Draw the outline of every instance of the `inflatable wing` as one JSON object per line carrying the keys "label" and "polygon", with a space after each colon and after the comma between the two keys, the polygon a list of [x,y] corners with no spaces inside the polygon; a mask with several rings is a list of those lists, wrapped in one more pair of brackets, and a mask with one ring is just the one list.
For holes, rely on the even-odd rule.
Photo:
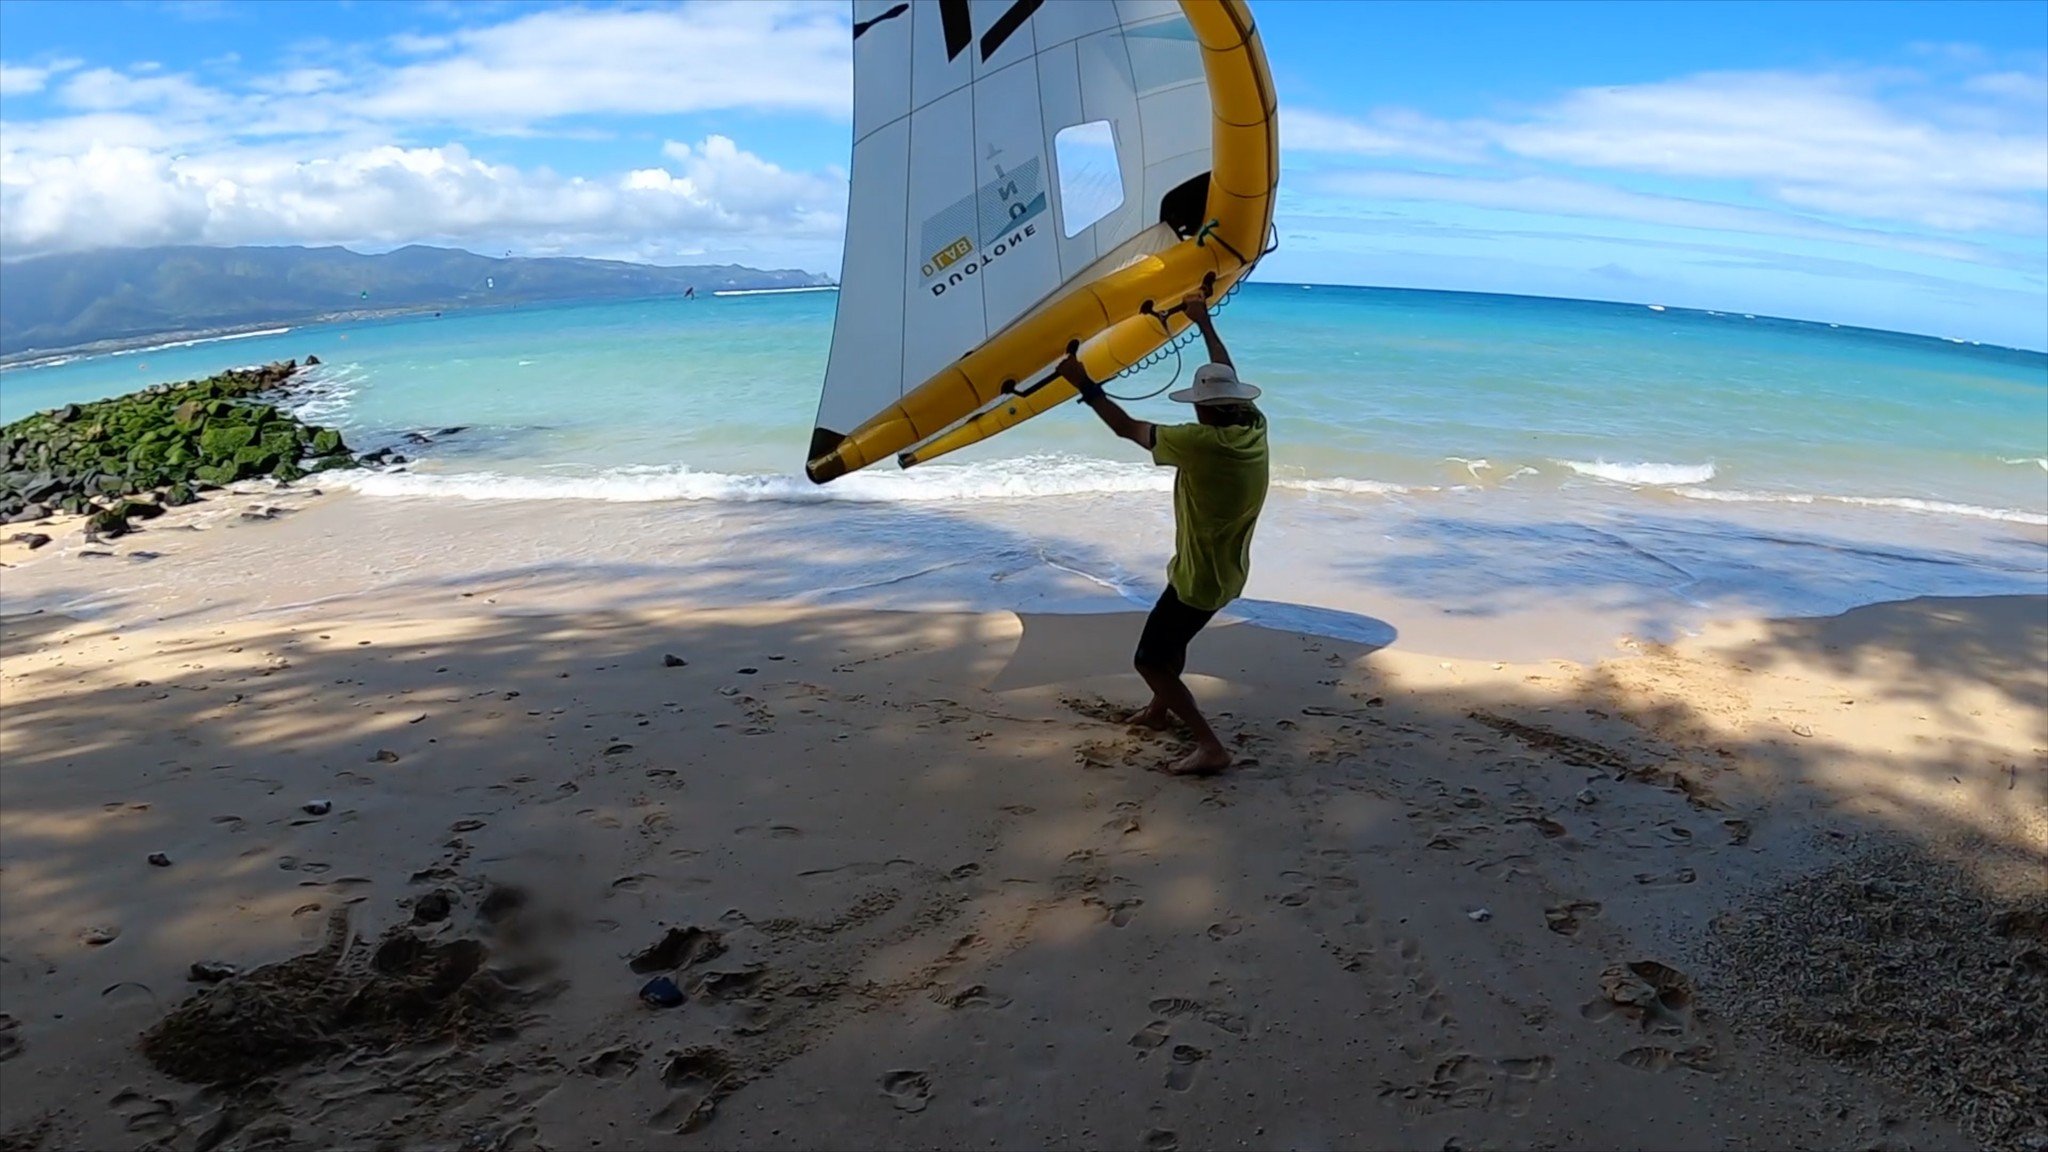
{"label": "inflatable wing", "polygon": [[854,0],[854,143],[846,237],[833,339],[806,471],[819,484],[894,455],[905,468],[991,436],[1075,396],[1050,370],[1073,347],[1095,379],[1107,379],[1160,347],[1187,323],[1169,307],[1205,283],[1219,297],[1258,259],[1270,231],[1278,171],[1276,104],[1262,46],[1243,0]]}

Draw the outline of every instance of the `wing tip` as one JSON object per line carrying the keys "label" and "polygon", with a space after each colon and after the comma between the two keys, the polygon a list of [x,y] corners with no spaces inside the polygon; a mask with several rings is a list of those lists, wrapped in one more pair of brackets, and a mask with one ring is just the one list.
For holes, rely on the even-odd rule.
{"label": "wing tip", "polygon": [[823,427],[815,427],[807,456],[805,474],[815,485],[823,485],[846,474],[848,470],[837,449],[848,439],[845,435]]}

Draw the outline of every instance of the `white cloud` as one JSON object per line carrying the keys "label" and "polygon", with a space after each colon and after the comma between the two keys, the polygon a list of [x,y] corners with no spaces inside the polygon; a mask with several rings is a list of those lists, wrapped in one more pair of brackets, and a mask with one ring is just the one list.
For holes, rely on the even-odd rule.
{"label": "white cloud", "polygon": [[2039,231],[2046,227],[2038,199],[2048,191],[2048,138],[2016,122],[2003,131],[1950,125],[1904,112],[1862,82],[1842,77],[1759,73],[1702,75],[1659,84],[1580,90],[1523,122],[1497,125],[1493,137],[1509,152],[1526,158],[1617,171],[1745,182],[1792,205],[1951,230],[1994,228]]}
{"label": "white cloud", "polygon": [[83,62],[75,59],[68,59],[41,66],[32,66],[0,62],[0,96],[25,95],[42,91],[53,77],[80,66]]}
{"label": "white cloud", "polygon": [[[1995,231],[2029,236],[2048,231],[2048,137],[2041,120],[2048,82],[2039,72],[1981,72],[1950,88],[1930,90],[1924,77],[1902,72],[1854,76],[1771,73],[1709,73],[1655,84],[1583,89],[1516,117],[1449,123],[1384,111],[1363,122],[1315,112],[1282,112],[1282,142],[1292,151],[1445,162],[1497,169],[1536,162],[1585,174],[1640,174],[1725,185],[1712,193],[1731,202],[1747,194],[1792,210],[1951,232]],[[1668,206],[1650,211],[1624,194],[1585,184],[1589,204],[1624,204],[1636,219],[1670,214]],[[1760,223],[1770,212],[1728,207],[1722,217]],[[1927,50],[1954,58],[1956,45]]]}
{"label": "white cloud", "polygon": [[[841,6],[751,0],[739,3],[695,4],[679,9],[574,9],[542,11],[485,27],[458,30],[445,38],[450,54],[402,66],[366,90],[356,109],[366,116],[413,121],[501,125],[593,114],[668,114],[730,108],[772,109],[847,117],[851,100],[851,39]],[[430,40],[413,37],[406,46],[417,52],[433,52]]]}
{"label": "white cloud", "polygon": [[587,179],[485,162],[458,145],[408,148],[381,146],[314,161],[297,161],[258,151],[175,158],[143,147],[94,147],[75,157],[9,158],[0,187],[0,246],[11,257],[105,245],[292,243],[395,244],[423,240],[489,248],[517,236],[523,249],[643,246],[650,237],[772,235],[784,240],[836,236],[843,211],[844,186],[827,177],[786,172],[716,135],[694,146],[670,144],[680,175],[656,167],[612,179]]}
{"label": "white cloud", "polygon": [[1489,143],[1483,134],[1404,110],[1383,110],[1367,120],[1347,118],[1310,109],[1296,110],[1282,109],[1279,120],[1282,147],[1285,151],[1377,156],[1398,156],[1459,162],[1483,159]]}
{"label": "white cloud", "polygon": [[1687,198],[1640,193],[1591,181],[1548,176],[1496,178],[1413,172],[1374,171],[1330,174],[1316,178],[1311,187],[1320,192],[1367,199],[1453,204],[1523,213],[1626,222],[1696,230],[1757,234],[1894,249],[1947,260],[1976,261],[1984,255],[1969,246],[1940,240],[1847,228],[1776,212]]}

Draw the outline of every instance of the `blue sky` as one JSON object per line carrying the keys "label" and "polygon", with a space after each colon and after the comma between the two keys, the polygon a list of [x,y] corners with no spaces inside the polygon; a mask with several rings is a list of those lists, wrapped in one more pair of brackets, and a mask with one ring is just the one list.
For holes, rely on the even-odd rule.
{"label": "blue sky", "polygon": [[[1282,104],[1281,249],[1260,269],[1264,278],[1588,297],[1787,315],[2048,349],[2048,3],[1346,3],[1341,0],[1254,0]],[[497,254],[584,254],[663,262],[728,261],[836,272],[849,143],[850,35],[846,5],[834,1],[653,4],[154,2],[49,3],[0,1],[0,254],[8,258],[115,243],[339,243],[367,251],[426,241]]]}

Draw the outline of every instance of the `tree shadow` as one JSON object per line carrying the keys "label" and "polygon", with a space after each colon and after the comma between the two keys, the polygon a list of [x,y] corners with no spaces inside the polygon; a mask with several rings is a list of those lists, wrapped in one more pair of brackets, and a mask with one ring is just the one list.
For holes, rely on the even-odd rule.
{"label": "tree shadow", "polygon": [[[1768,913],[1782,886],[1855,867],[1872,844],[1913,852],[1982,887],[1971,907],[2017,908],[2044,889],[2048,767],[1965,727],[1973,708],[2040,709],[2048,686],[2039,597],[1878,605],[1835,621],[1775,621],[1720,660],[1656,652],[1583,672],[1448,666],[1370,644],[1236,623],[1198,639],[1190,674],[1243,764],[1213,781],[1160,775],[1173,741],[1105,722],[1097,702],[1140,702],[1127,662],[1140,617],[759,608],[823,583],[858,590],[909,553],[823,544],[794,519],[731,531],[733,554],[690,567],[546,558],[465,575],[407,574],[349,602],[263,614],[239,591],[200,616],[131,636],[46,615],[4,622],[9,689],[0,742],[0,987],[19,1038],[0,1130],[51,1117],[60,1146],[438,1143],[603,1140],[668,1147],[747,1147],[860,1140],[936,1146],[1048,1142],[1080,1116],[1100,1143],[1228,1142],[1640,1146],[1710,1123],[1735,1142],[1846,1145],[1890,1115],[1931,1145],[1955,1139],[1940,1101],[1908,1109],[1911,1037],[1849,1019],[1853,1044],[1813,1057],[1775,1052],[1770,1038],[1802,1035],[1796,1005],[1741,1001],[1712,944],[1717,916],[1737,907]],[[568,981],[510,1035],[285,1064],[263,1086],[197,1089],[154,1073],[125,1044],[187,994],[186,966],[209,958],[249,966],[312,950],[325,915],[345,907],[363,936],[419,919],[420,898],[440,890],[456,910],[416,931],[482,941],[508,987]],[[725,955],[674,971],[689,1000],[671,1013],[637,1007],[631,957],[683,925],[718,932]],[[1781,689],[1759,679],[1870,675],[1891,668],[1896,699],[1808,707],[1802,736],[1777,719]],[[1868,712],[1914,707],[1942,717],[1949,737],[1873,745]],[[1980,1085],[2021,1120],[1972,1119],[1980,1141],[2023,1141],[2028,1084]],[[500,887],[529,893],[524,943],[483,912]],[[987,534],[960,543],[1027,559],[1057,545]],[[551,608],[597,587],[611,610],[567,614]],[[2014,1038],[2014,1068],[2038,1068],[2039,1035]],[[1785,941],[1828,964],[1824,937]],[[753,608],[673,609],[716,596]],[[1985,931],[1931,917],[1923,931]]]}

